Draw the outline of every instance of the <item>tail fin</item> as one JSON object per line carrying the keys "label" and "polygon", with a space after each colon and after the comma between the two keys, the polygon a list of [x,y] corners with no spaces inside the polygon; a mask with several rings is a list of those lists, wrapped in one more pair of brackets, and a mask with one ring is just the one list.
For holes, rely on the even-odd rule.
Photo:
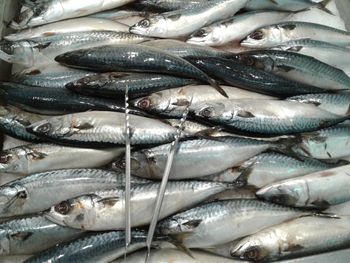
{"label": "tail fin", "polygon": [[321,10],[322,10],[329,14],[334,15],[334,13],[326,7],[329,3],[332,0],[325,0],[321,1],[320,3],[318,3],[317,7]]}
{"label": "tail fin", "polygon": [[294,136],[292,137],[282,138],[278,140],[274,143],[274,145],[271,150],[273,150],[292,157],[303,162],[304,160],[301,158],[299,156],[295,151],[293,148],[295,146],[301,143],[302,139],[301,136]]}

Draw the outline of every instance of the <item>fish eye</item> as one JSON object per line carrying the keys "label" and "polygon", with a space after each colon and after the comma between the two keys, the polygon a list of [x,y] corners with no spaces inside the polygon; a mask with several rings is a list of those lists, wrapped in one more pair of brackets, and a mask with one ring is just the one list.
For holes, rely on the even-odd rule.
{"label": "fish eye", "polygon": [[63,202],[62,202],[54,207],[54,210],[59,213],[63,215],[67,215],[70,212],[71,208],[70,204],[66,201],[65,201]]}
{"label": "fish eye", "polygon": [[259,40],[263,39],[264,35],[264,33],[260,30],[258,30],[254,32],[250,35],[251,38],[255,40]]}
{"label": "fish eye", "polygon": [[212,107],[207,107],[203,109],[198,113],[202,116],[205,117],[210,117],[212,114],[214,110]]}
{"label": "fish eye", "polygon": [[150,107],[151,105],[151,100],[148,98],[143,98],[145,99],[141,99],[137,104],[138,107],[144,109],[146,109]]}
{"label": "fish eye", "polygon": [[199,37],[203,37],[207,35],[208,33],[203,29],[199,30],[192,36]]}
{"label": "fish eye", "polygon": [[43,124],[37,128],[38,131],[43,133],[47,133],[51,130],[52,126],[50,123],[46,123],[44,124]]}
{"label": "fish eye", "polygon": [[141,21],[140,21],[139,25],[142,27],[146,28],[150,26],[150,20],[146,19],[145,19]]}
{"label": "fish eye", "polygon": [[26,191],[21,191],[17,193],[17,197],[22,199],[26,199],[27,198],[27,194]]}
{"label": "fish eye", "polygon": [[257,247],[253,247],[251,248],[245,252],[243,256],[245,256],[243,257],[249,260],[257,260],[259,258],[260,254],[259,248]]}
{"label": "fish eye", "polygon": [[10,163],[8,162],[12,160],[12,156],[11,154],[7,154],[5,155],[1,155],[0,158],[0,163],[5,164]]}

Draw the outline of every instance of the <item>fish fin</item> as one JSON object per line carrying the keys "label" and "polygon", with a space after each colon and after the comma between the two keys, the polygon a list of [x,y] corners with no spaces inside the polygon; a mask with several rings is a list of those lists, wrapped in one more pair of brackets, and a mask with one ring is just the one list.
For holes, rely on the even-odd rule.
{"label": "fish fin", "polygon": [[281,66],[277,66],[278,69],[284,72],[288,72],[295,69],[294,67],[283,65],[279,65]]}
{"label": "fish fin", "polygon": [[229,98],[228,94],[225,91],[219,84],[216,80],[209,78],[208,83],[213,87],[222,95],[227,98]]}
{"label": "fish fin", "polygon": [[35,69],[31,70],[25,73],[25,75],[37,75],[41,74],[41,71],[38,69]]}
{"label": "fish fin", "polygon": [[297,27],[295,26],[297,25],[290,23],[286,24],[281,26],[281,27],[286,30],[293,30]]}
{"label": "fish fin", "polygon": [[217,132],[219,132],[223,130],[221,127],[217,126],[213,127],[211,127],[200,131],[195,133],[194,136],[202,137],[207,138],[211,136],[213,134]]}
{"label": "fish fin", "polygon": [[116,197],[106,197],[108,198],[103,198],[97,201],[98,203],[102,203],[105,206],[111,207],[115,205],[119,200],[120,202],[120,198]]}
{"label": "fish fin", "polygon": [[248,178],[251,173],[252,173],[255,162],[254,162],[251,164],[243,170],[242,171],[242,172],[234,182],[238,187],[243,187],[247,186],[248,182]]}
{"label": "fish fin", "polygon": [[278,2],[275,0],[268,0],[271,2],[276,5],[278,5]]}
{"label": "fish fin", "polygon": [[45,42],[47,43],[43,43],[35,45],[33,48],[38,49],[40,51],[41,51],[50,46],[52,42]]}
{"label": "fish fin", "polygon": [[186,99],[180,99],[175,102],[170,105],[181,106],[187,106],[189,105],[189,101]]}
{"label": "fish fin", "polygon": [[305,247],[299,244],[289,243],[287,247],[282,250],[284,251],[293,252],[298,251],[304,248]]}
{"label": "fish fin", "polygon": [[325,218],[336,219],[340,219],[342,218],[337,215],[333,213],[321,212],[316,212],[311,215],[309,216],[320,217]]}
{"label": "fish fin", "polygon": [[57,34],[54,32],[46,32],[42,34],[43,37],[47,37],[54,36]]}
{"label": "fish fin", "polygon": [[16,233],[11,235],[11,238],[18,241],[23,241],[27,240],[30,236],[32,236],[33,233],[31,232],[18,232]]}
{"label": "fish fin", "polygon": [[237,116],[243,118],[254,118],[255,116],[254,114],[248,111],[239,110],[237,113]]}
{"label": "fish fin", "polygon": [[294,46],[289,48],[285,51],[298,52],[304,47],[302,46]]}
{"label": "fish fin", "polygon": [[199,226],[202,221],[202,219],[193,219],[195,220],[191,220],[184,223],[181,225],[185,225],[188,229],[193,229]]}
{"label": "fish fin", "polygon": [[13,56],[8,54],[5,52],[1,50],[0,51],[0,59],[4,61],[9,63],[13,63]]}
{"label": "fish fin", "polygon": [[320,4],[319,2],[317,6],[320,10],[324,11],[329,14],[334,15],[336,15],[333,12],[326,7],[329,3],[330,2],[332,1],[330,0],[324,0],[320,2]]}
{"label": "fish fin", "polygon": [[29,154],[32,158],[34,160],[41,160],[48,156],[47,154],[37,151],[34,151],[34,150],[29,153]]}
{"label": "fish fin", "polygon": [[311,203],[312,204],[320,208],[325,209],[329,208],[331,205],[328,201],[324,200],[316,200]]}
{"label": "fish fin", "polygon": [[94,128],[94,126],[86,122],[86,123],[77,124],[72,127],[80,130],[86,130]]}
{"label": "fish fin", "polygon": [[181,240],[182,239],[175,238],[171,238],[171,240],[169,242],[174,245],[177,249],[183,252],[187,255],[194,259],[195,259],[195,258],[189,248],[186,247]]}
{"label": "fish fin", "polygon": [[181,16],[181,14],[173,14],[169,16],[166,17],[169,19],[173,21],[179,20]]}
{"label": "fish fin", "polygon": [[109,72],[109,77],[112,78],[116,79],[117,78],[129,76],[132,74],[125,72],[111,72],[110,74]]}

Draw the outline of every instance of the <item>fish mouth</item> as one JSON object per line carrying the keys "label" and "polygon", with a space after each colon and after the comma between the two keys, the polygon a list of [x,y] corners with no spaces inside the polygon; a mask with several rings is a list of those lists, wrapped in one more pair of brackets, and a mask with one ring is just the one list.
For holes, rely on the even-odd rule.
{"label": "fish mouth", "polygon": [[205,39],[201,38],[192,37],[194,38],[189,38],[186,42],[186,43],[190,44],[203,45],[204,47],[205,43]]}
{"label": "fish mouth", "polygon": [[144,35],[146,34],[146,31],[141,29],[142,28],[140,28],[136,26],[132,26],[129,28],[129,32],[133,34]]}

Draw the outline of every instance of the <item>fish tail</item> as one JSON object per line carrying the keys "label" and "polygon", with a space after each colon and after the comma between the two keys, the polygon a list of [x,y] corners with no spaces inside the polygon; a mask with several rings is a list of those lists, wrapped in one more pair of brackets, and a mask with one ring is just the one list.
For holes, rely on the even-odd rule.
{"label": "fish tail", "polygon": [[222,95],[227,98],[228,98],[228,96],[224,89],[221,87],[217,81],[211,78],[209,78],[208,81],[209,84],[214,88]]}
{"label": "fish tail", "polygon": [[332,15],[334,15],[334,13],[326,7],[328,5],[331,0],[325,0],[321,1],[318,5],[318,7],[319,9],[324,11]]}
{"label": "fish tail", "polygon": [[303,162],[304,160],[301,158],[299,156],[293,149],[294,146],[301,143],[302,139],[301,136],[289,136],[291,137],[282,138],[276,141],[272,147],[271,146],[271,150],[273,150],[277,152],[279,152],[288,156],[294,157],[294,158]]}

